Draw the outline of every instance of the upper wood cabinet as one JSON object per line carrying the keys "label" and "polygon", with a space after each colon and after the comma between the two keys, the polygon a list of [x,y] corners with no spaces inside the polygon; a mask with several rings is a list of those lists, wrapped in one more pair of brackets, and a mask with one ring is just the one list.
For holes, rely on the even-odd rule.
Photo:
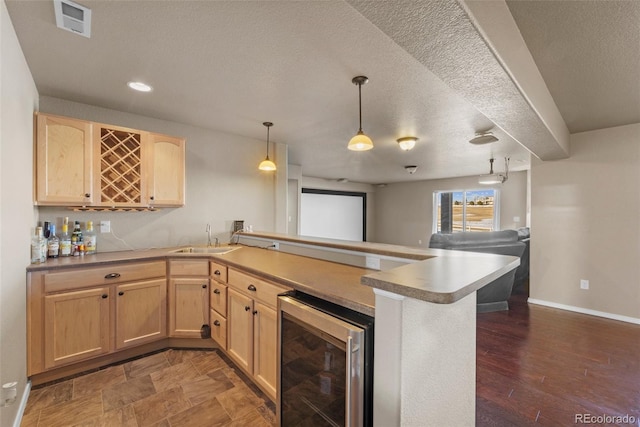
{"label": "upper wood cabinet", "polygon": [[36,202],[41,205],[82,205],[93,204],[92,145],[92,128],[89,122],[37,113],[36,164],[35,178],[36,184]]}
{"label": "upper wood cabinet", "polygon": [[153,206],[166,207],[181,206],[185,205],[185,140],[180,138],[171,137],[158,134],[150,134],[148,147],[150,152],[148,158],[151,159],[151,165],[149,165],[147,174],[148,194],[149,204]]}
{"label": "upper wood cabinet", "polygon": [[73,206],[122,207],[178,207],[184,205],[185,183],[185,139],[122,127],[37,113],[36,166],[36,204],[43,205]]}

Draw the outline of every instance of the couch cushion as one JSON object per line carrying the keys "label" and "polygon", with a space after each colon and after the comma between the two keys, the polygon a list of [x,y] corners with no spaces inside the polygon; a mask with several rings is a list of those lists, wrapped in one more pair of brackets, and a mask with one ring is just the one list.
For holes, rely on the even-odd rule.
{"label": "couch cushion", "polygon": [[489,246],[515,242],[518,242],[518,232],[515,230],[501,230],[503,231],[483,232],[463,232],[448,234],[431,234],[429,248],[451,249],[462,248],[466,246]]}

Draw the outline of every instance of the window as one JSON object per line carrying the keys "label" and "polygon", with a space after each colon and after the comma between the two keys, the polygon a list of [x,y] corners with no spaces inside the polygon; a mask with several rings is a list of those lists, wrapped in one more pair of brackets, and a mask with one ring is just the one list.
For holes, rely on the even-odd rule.
{"label": "window", "polygon": [[499,230],[499,191],[495,189],[483,189],[481,190],[468,190],[447,192],[439,191],[434,193],[433,233],[451,233],[464,231],[481,232]]}

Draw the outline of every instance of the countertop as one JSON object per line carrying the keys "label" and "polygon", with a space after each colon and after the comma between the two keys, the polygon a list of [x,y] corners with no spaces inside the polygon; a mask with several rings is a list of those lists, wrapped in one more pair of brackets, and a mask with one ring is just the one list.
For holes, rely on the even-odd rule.
{"label": "countertop", "polygon": [[45,263],[29,265],[27,272],[107,265],[113,263],[192,258],[204,258],[235,267],[285,286],[313,295],[370,316],[374,316],[374,294],[372,289],[359,283],[363,275],[373,272],[372,270],[271,250],[250,247],[239,245],[239,249],[223,254],[187,254],[171,252],[179,248],[168,248],[100,253],[91,255],[50,259]]}
{"label": "countertop", "polygon": [[78,267],[86,267],[111,263],[186,257],[211,259],[249,272],[280,284],[296,289],[369,315],[374,315],[375,300],[373,287],[396,294],[439,304],[450,304],[456,302],[518,266],[520,262],[518,257],[469,252],[435,249],[429,249],[363,242],[353,242],[286,235],[275,233],[253,232],[239,234],[243,236],[306,245],[407,259],[408,264],[385,271],[377,271],[283,252],[240,245],[241,249],[222,254],[182,254],[171,252],[179,248],[165,248],[104,253],[75,257],[51,259],[43,264],[35,264],[28,267],[26,271],[36,271]]}
{"label": "countertop", "polygon": [[378,255],[417,261],[385,271],[378,271],[363,275],[360,282],[364,285],[396,294],[439,304],[451,304],[474,292],[499,277],[519,266],[520,261],[519,257],[462,251],[435,249],[366,242],[356,242],[301,236],[293,236],[276,233],[263,232],[237,233],[248,238],[255,237],[296,244],[309,245]]}

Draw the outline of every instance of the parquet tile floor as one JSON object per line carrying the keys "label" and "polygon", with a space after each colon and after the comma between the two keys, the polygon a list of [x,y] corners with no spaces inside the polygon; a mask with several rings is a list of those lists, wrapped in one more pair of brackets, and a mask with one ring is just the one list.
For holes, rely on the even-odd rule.
{"label": "parquet tile floor", "polygon": [[21,425],[25,427],[115,426],[136,427],[148,426],[169,427],[185,426],[194,427],[210,427],[214,426],[235,427],[246,426],[267,427],[275,425],[275,406],[262,392],[237,370],[227,358],[216,350],[183,350],[171,349],[43,387],[32,389]]}

